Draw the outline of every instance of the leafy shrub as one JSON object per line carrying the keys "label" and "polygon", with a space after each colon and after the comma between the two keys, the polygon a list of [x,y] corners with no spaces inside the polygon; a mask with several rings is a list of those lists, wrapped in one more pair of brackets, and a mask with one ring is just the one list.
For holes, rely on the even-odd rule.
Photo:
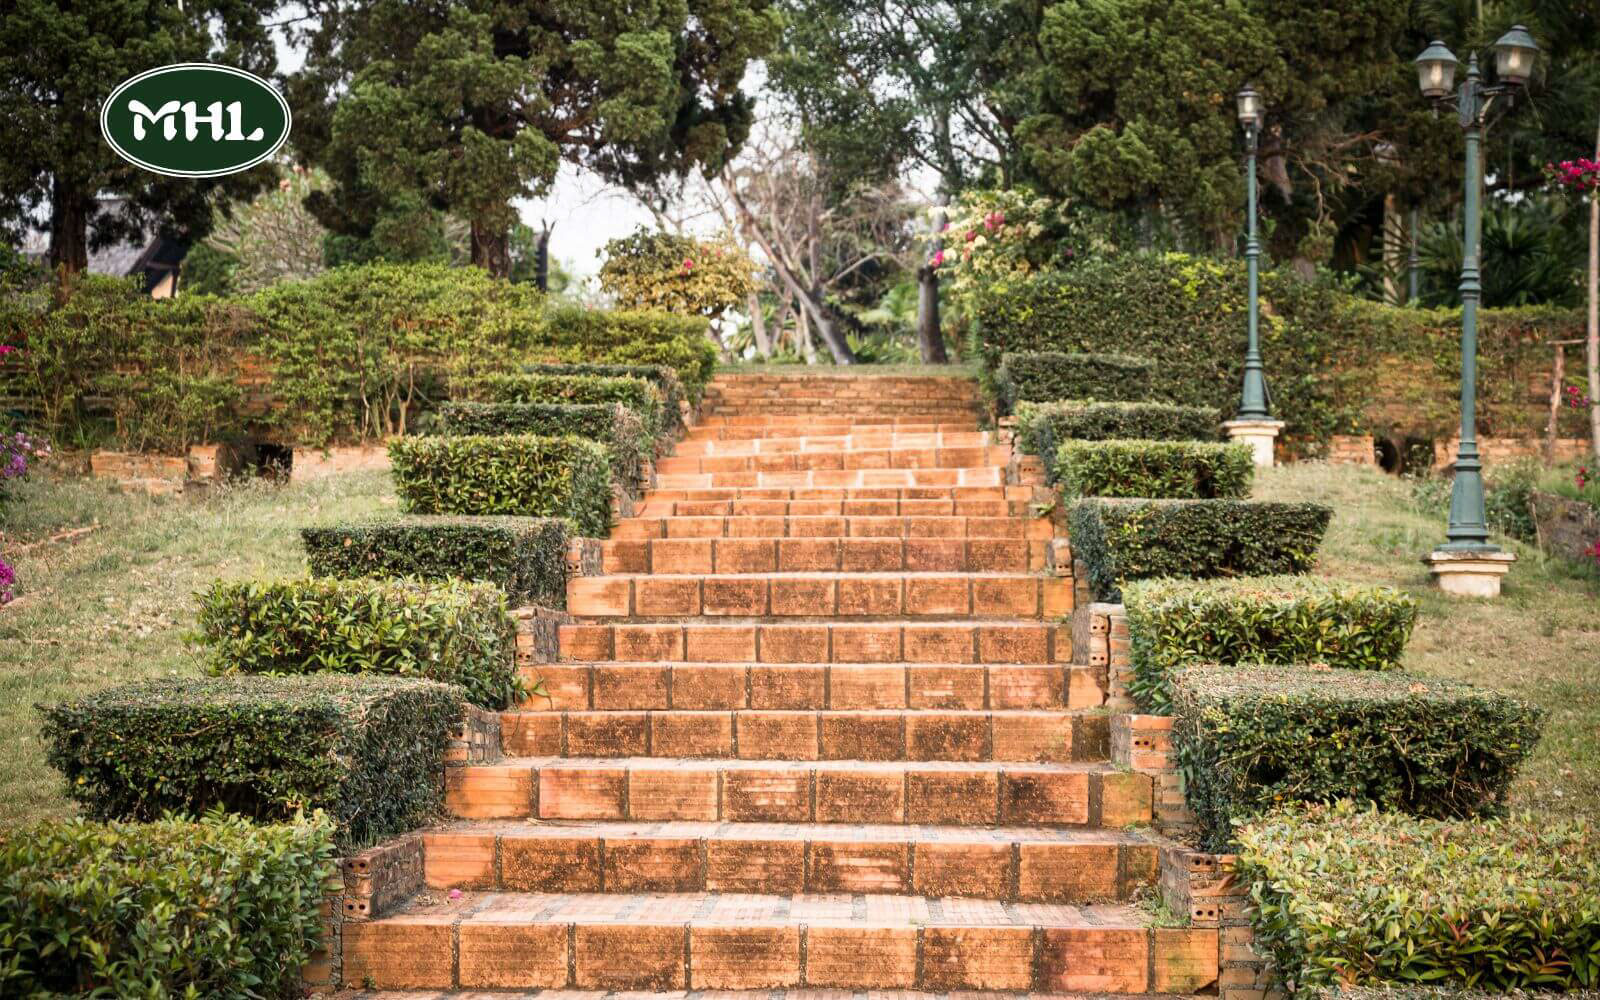
{"label": "leafy shrub", "polygon": [[1321,987],[1307,993],[1316,1000],[1409,1000],[1559,1000],[1595,1000],[1600,994],[1595,991],[1578,990],[1559,992],[1543,989],[1507,989],[1494,991],[1444,986],[1430,986],[1391,983],[1378,986],[1345,987],[1341,986]]}
{"label": "leafy shrub", "polygon": [[485,402],[531,404],[593,404],[620,403],[637,414],[652,445],[663,431],[663,405],[660,393],[648,382],[640,378],[579,375],[518,374],[487,375],[457,381],[452,388],[457,398]]}
{"label": "leafy shrub", "polygon": [[548,310],[540,319],[538,331],[528,338],[527,346],[551,360],[570,362],[666,366],[676,371],[691,404],[698,404],[717,364],[717,352],[708,335],[707,319],[653,311],[605,311],[559,306]]}
{"label": "leafy shrub", "polygon": [[[1501,992],[1512,989],[1571,990],[1600,987],[1600,832],[1591,822],[1523,816],[1494,821],[1423,820],[1340,804],[1279,811],[1241,830],[1237,871],[1253,888],[1255,945],[1271,957],[1281,977],[1296,990],[1394,983],[1393,1000],[1469,1000],[1410,985],[1428,983]],[[1339,993],[1354,1000],[1381,1000],[1376,989]]]}
{"label": "leafy shrub", "polygon": [[1142,400],[1152,393],[1155,361],[1118,353],[1005,352],[993,377],[1001,405],[1008,413],[1018,402],[1043,402],[1074,399]]}
{"label": "leafy shrub", "polygon": [[626,308],[660,309],[665,312],[718,319],[728,309],[744,306],[757,287],[757,266],[748,254],[730,240],[707,241],[643,227],[628,236],[608,241],[604,248],[605,259],[598,276],[601,289]]}
{"label": "leafy shrub", "polygon": [[389,452],[397,491],[409,512],[427,514],[510,515],[566,517],[579,534],[600,537],[609,533],[612,472],[605,446],[574,437],[543,437],[532,435],[475,436],[455,437],[406,437],[390,441]]}
{"label": "leafy shrub", "polygon": [[1160,500],[1094,499],[1079,501],[1067,515],[1074,558],[1086,564],[1091,592],[1097,601],[1119,601],[1121,585],[1129,581],[1156,577],[1207,578],[1303,573],[1314,565],[1317,549],[1332,517],[1331,507],[1314,503],[1231,500]]}
{"label": "leafy shrub", "polygon": [[672,431],[683,427],[680,403],[688,401],[685,386],[673,368],[663,365],[638,364],[634,365],[573,362],[569,364],[535,363],[522,366],[522,370],[530,374],[547,375],[579,375],[640,378],[650,382],[656,387],[662,399],[665,426]]}
{"label": "leafy shrub", "polygon": [[430,583],[408,580],[314,578],[276,581],[219,581],[200,594],[197,640],[207,648],[210,667],[216,673],[278,674],[365,673],[421,677],[460,685],[475,704],[504,709],[522,693],[514,665],[515,627],[507,611],[505,595],[495,585],[454,580]]}
{"label": "leafy shrub", "polygon": [[654,446],[637,414],[620,403],[577,404],[504,403],[481,403],[452,401],[444,403],[435,415],[433,432],[447,436],[530,434],[545,436],[574,436],[603,443],[608,447],[613,471],[621,482],[632,490],[641,481],[643,462],[654,456]]}
{"label": "leafy shrub", "polygon": [[1088,400],[1064,400],[1055,402],[1018,404],[1017,411],[1019,440],[1024,450],[1051,462],[1066,440],[1215,440],[1219,431],[1218,411],[1201,407],[1189,407],[1157,402],[1099,402]]}
{"label": "leafy shrub", "polygon": [[1053,477],[1064,497],[1100,496],[1169,499],[1241,498],[1249,495],[1254,473],[1253,449],[1242,443],[1159,441],[1068,441],[1056,451]]}
{"label": "leafy shrub", "polygon": [[1273,666],[1245,669],[1232,666],[1188,666],[1172,676],[1173,739],[1188,798],[1208,850],[1225,851],[1234,837],[1233,823],[1287,802],[1318,802],[1349,798],[1416,815],[1443,818],[1489,813],[1500,807],[1515,771],[1540,738],[1541,711],[1507,696],[1458,683],[1393,672],[1337,671],[1305,667]]}
{"label": "leafy shrub", "polygon": [[566,553],[571,530],[566,521],[554,518],[415,516],[301,529],[301,536],[313,577],[412,577],[434,580],[453,578],[491,583],[501,587],[512,605],[540,604],[552,608],[566,607]]}
{"label": "leafy shrub", "polygon": [[0,831],[0,940],[5,941],[5,958],[0,961],[0,995],[17,997],[60,996],[127,997],[299,997],[300,972],[322,942],[325,883],[339,871],[329,824],[322,816],[299,820],[294,825],[256,826],[240,818],[215,815],[196,821],[177,818],[146,824],[96,824],[77,819]]}
{"label": "leafy shrub", "polygon": [[72,702],[43,708],[49,762],[66,778],[68,794],[96,819],[152,820],[169,811],[196,813],[218,808],[261,822],[286,821],[303,808],[323,809],[336,824],[341,845],[369,843],[425,824],[442,809],[444,754],[451,730],[460,722],[464,701],[459,689],[417,678],[322,676],[299,677],[188,677],[136,683],[94,693]]}

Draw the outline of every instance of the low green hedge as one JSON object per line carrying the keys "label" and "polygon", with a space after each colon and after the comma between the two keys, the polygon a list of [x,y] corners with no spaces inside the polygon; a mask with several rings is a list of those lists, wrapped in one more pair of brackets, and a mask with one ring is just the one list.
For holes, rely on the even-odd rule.
{"label": "low green hedge", "polygon": [[537,375],[578,375],[639,378],[649,382],[655,386],[662,400],[664,428],[675,431],[683,426],[680,403],[689,401],[684,383],[673,368],[665,365],[638,364],[634,365],[574,362],[569,364],[553,363],[535,363],[522,366],[522,371]]}
{"label": "low green hedge", "polygon": [[513,434],[530,434],[549,437],[570,435],[604,444],[608,447],[614,474],[628,489],[635,489],[640,482],[644,462],[654,458],[655,441],[645,433],[642,421],[631,409],[619,403],[581,404],[492,403],[451,401],[443,404],[434,416],[433,433],[444,436],[493,436]]}
{"label": "low green hedge", "polygon": [[1140,400],[1152,395],[1155,363],[1152,359],[1122,354],[1042,352],[1010,352],[1003,354],[994,374],[995,389],[1002,407],[1009,413],[1018,403],[1090,399],[1119,400]]}
{"label": "low green hedge", "polygon": [[15,997],[298,997],[301,969],[322,944],[325,883],[339,871],[329,823],[322,817],[306,818],[292,825],[257,826],[237,817],[209,816],[196,822],[177,818],[146,824],[98,824],[76,819],[0,831],[0,996]]}
{"label": "low green hedge", "polygon": [[213,673],[280,674],[353,673],[421,677],[461,686],[474,704],[497,709],[510,706],[522,693],[514,663],[515,626],[507,611],[505,594],[494,584],[442,581],[313,578],[269,581],[219,581],[201,594],[196,640],[205,647]]}
{"label": "low green hedge", "polygon": [[533,404],[595,404],[620,403],[638,415],[646,434],[652,443],[661,436],[665,424],[663,399],[656,387],[644,379],[636,377],[562,374],[498,373],[455,380],[451,388],[454,398],[464,401]]}
{"label": "low green hedge", "polygon": [[1157,580],[1129,583],[1122,588],[1131,640],[1131,693],[1142,711],[1166,715],[1170,708],[1169,677],[1172,671],[1187,664],[1320,664],[1339,669],[1382,670],[1397,668],[1419,611],[1416,598],[1392,588],[1343,583],[1312,577],[1280,576],[1207,581]]}
{"label": "low green hedge", "polygon": [[1159,577],[1204,578],[1269,575],[1306,572],[1315,564],[1316,552],[1333,514],[1331,507],[1317,503],[1232,500],[1173,500],[1091,499],[1079,501],[1067,515],[1074,558],[1085,564],[1094,601],[1119,602],[1121,586],[1127,581]]}
{"label": "low green hedge", "polygon": [[462,717],[464,698],[458,688],[415,678],[322,675],[302,677],[185,677],[124,685],[43,709],[49,763],[65,776],[68,794],[96,819],[151,820],[171,810],[195,814],[218,808],[261,822],[284,821],[301,809],[323,809],[337,826],[340,845],[367,844],[426,824],[443,809],[443,772],[449,735]]}
{"label": "low green hedge", "polygon": [[1243,498],[1249,496],[1254,474],[1253,452],[1248,444],[1190,441],[1111,440],[1097,441],[1068,440],[1061,445],[1055,455],[1051,476],[1066,499],[1089,496],[1181,499]]}
{"label": "low green hedge", "polygon": [[1068,440],[1216,440],[1220,424],[1219,411],[1206,407],[1184,406],[1158,402],[1103,402],[1091,400],[1061,400],[1053,402],[1024,403],[1017,405],[1018,438],[1024,450],[1041,458],[1048,464],[1053,461],[1061,445]]}
{"label": "low green hedge", "polygon": [[565,608],[569,524],[559,518],[476,517],[412,515],[399,518],[301,529],[301,537],[313,577],[414,577],[433,580],[455,578],[492,583],[502,588],[513,607],[536,603],[551,608]]}
{"label": "low green hedge", "polygon": [[599,311],[578,306],[555,306],[544,313],[536,341],[539,350],[551,359],[573,364],[604,363],[634,366],[667,366],[675,371],[691,404],[698,404],[718,362],[718,353],[709,334],[709,322],[704,316],[688,316],[648,310]]}
{"label": "low green hedge", "polygon": [[578,533],[597,538],[610,533],[612,471],[606,446],[574,437],[544,437],[533,435],[470,436],[452,437],[403,437],[390,441],[389,452],[396,489],[408,512],[421,514],[510,515],[568,518]]}
{"label": "low green hedge", "polygon": [[1199,665],[1184,668],[1172,675],[1173,740],[1189,805],[1199,823],[1207,850],[1226,851],[1233,840],[1233,823],[1287,802],[1326,801],[1346,797],[1413,814],[1441,818],[1491,813],[1500,806],[1516,769],[1532,750],[1540,735],[1542,712],[1515,699],[1460,683],[1393,672],[1336,671],[1304,667]]}
{"label": "low green hedge", "polygon": [[1318,1000],[1600,1000],[1600,991],[1590,990],[1557,991],[1545,989],[1526,989],[1510,988],[1493,991],[1458,987],[1393,984],[1378,986],[1361,986],[1353,987],[1331,986],[1308,991],[1308,995]]}
{"label": "low green hedge", "polygon": [[1600,832],[1591,821],[1519,816],[1496,821],[1436,821],[1384,813],[1345,803],[1276,812],[1241,830],[1237,872],[1252,888],[1255,946],[1270,957],[1283,980],[1299,992],[1334,986],[1402,985],[1337,993],[1355,1000],[1482,1000],[1483,994],[1449,994],[1413,985],[1422,983],[1502,993],[1516,989],[1563,991],[1600,988]]}

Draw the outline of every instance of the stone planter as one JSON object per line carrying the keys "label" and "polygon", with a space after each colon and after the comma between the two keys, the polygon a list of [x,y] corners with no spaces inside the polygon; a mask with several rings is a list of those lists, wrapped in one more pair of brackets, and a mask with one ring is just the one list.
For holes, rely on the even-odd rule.
{"label": "stone planter", "polygon": [[1537,532],[1538,542],[1545,551],[1575,559],[1592,558],[1585,553],[1591,552],[1600,538],[1600,510],[1585,502],[1535,490],[1530,497],[1530,505]]}

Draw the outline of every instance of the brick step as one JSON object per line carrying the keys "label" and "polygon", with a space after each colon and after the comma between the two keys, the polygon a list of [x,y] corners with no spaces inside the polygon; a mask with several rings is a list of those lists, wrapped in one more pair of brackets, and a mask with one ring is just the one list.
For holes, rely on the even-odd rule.
{"label": "brick step", "polygon": [[810,619],[936,618],[1009,619],[1040,617],[1057,620],[1073,612],[1073,578],[1027,573],[922,573],[897,571],[882,573],[757,573],[617,575],[571,577],[567,586],[567,611],[580,619],[631,620],[637,622],[733,617],[759,620]]}
{"label": "brick step", "polygon": [[1045,569],[1049,541],[1006,538],[966,538],[799,537],[793,538],[763,538],[606,539],[601,546],[603,572],[610,574],[777,572],[1018,572]]}
{"label": "brick step", "polygon": [[[483,992],[479,990],[369,990],[338,994],[351,1000],[515,1000],[521,998],[547,1000],[619,1000],[619,993],[609,990],[543,989]],[[838,990],[799,988],[762,990],[759,997],[752,997],[751,992],[722,990],[629,991],[623,1000],[853,1000],[856,990],[848,998]],[[905,990],[888,991],[864,991],[867,1000],[950,1000],[951,993]],[[1044,993],[1036,991],[1027,994],[1028,1000],[1101,1000],[1103,993],[1067,992]],[[959,1000],[1019,1000],[1016,992],[960,990]],[[1146,994],[1118,994],[1120,1000],[1171,1000],[1171,995]]]}
{"label": "brick step", "polygon": [[845,449],[783,452],[740,455],[678,455],[658,460],[655,471],[661,475],[689,473],[782,472],[917,469],[966,469],[1005,465],[1010,458],[1010,448],[997,446],[923,447]]}
{"label": "brick step", "polygon": [[549,711],[501,713],[504,752],[516,756],[617,758],[632,757],[798,761],[804,760],[1089,762],[1109,760],[1109,717],[1100,711],[936,711],[899,709],[855,711]]}
{"label": "brick step", "polygon": [[1024,828],[968,829],[918,826],[581,822],[577,823],[504,822],[462,822],[422,833],[424,880],[428,888],[525,892],[889,893],[1076,904],[1125,900],[1157,881],[1159,842],[1139,832]]}
{"label": "brick step", "polygon": [[819,414],[813,420],[801,417],[736,418],[734,422],[706,413],[695,423],[686,436],[685,441],[740,441],[808,436],[842,436],[867,433],[922,434],[970,434],[979,432],[979,421],[975,418],[964,417],[953,420],[934,419],[920,422],[910,422],[886,418],[865,418],[854,420]]}
{"label": "brick step", "polygon": [[758,381],[749,379],[716,377],[706,386],[707,398],[782,400],[799,399],[821,401],[834,400],[872,402],[898,401],[907,405],[923,404],[941,405],[956,401],[978,402],[980,394],[977,382],[972,379],[905,377],[886,377],[782,378]]}
{"label": "brick step", "polygon": [[564,758],[547,756],[449,768],[446,779],[446,807],[452,816],[469,819],[527,818],[578,820],[905,824],[960,826],[1121,827],[1152,821],[1153,778],[1103,763],[698,760],[663,758]]}
{"label": "brick step", "polygon": [[924,486],[920,487],[759,487],[727,487],[684,489],[652,489],[642,498],[645,503],[691,501],[724,501],[743,500],[839,502],[865,500],[889,501],[926,500],[944,501],[1009,500],[1027,501],[1033,497],[1032,488],[1023,486]]}
{"label": "brick step", "polygon": [[1004,499],[835,499],[824,500],[667,500],[642,502],[636,509],[636,518],[689,517],[942,517],[1003,518],[1011,516],[1011,502]]}
{"label": "brick step", "polygon": [[832,469],[767,472],[747,471],[700,473],[662,473],[657,476],[657,488],[661,490],[733,488],[831,488],[835,489],[941,487],[1001,487],[1005,485],[1004,470],[997,466],[986,465],[981,467],[874,469]]}
{"label": "brick step", "polygon": [[915,896],[828,894],[595,894],[473,893],[423,895],[392,917],[344,924],[344,980],[381,989],[523,988],[631,991],[725,989],[762,990],[803,985],[839,989],[985,989],[1189,994],[1216,983],[1218,930],[1153,927],[1141,909],[1120,903],[1074,906]]}
{"label": "brick step", "polygon": [[1030,664],[1071,662],[1070,626],[1038,621],[887,621],[868,623],[817,623],[563,624],[558,631],[559,659],[566,662],[622,661],[627,662],[848,663],[997,663]]}
{"label": "brick step", "polygon": [[827,453],[882,449],[989,447],[996,443],[991,433],[982,431],[942,433],[938,432],[908,433],[890,430],[819,435],[809,431],[803,436],[722,440],[692,432],[676,445],[675,455],[723,456]]}
{"label": "brick step", "polygon": [[1100,707],[1104,702],[1100,670],[1086,665],[882,664],[637,663],[602,662],[590,664],[538,664],[522,668],[527,681],[541,680],[548,697],[530,697],[520,706],[523,711],[600,710],[703,710],[1028,709],[1080,709]]}
{"label": "brick step", "polygon": [[[612,531],[612,539],[733,537],[740,538],[840,538],[844,537],[977,538],[1049,539],[1054,536],[1055,526],[1046,518],[1016,518],[1008,516],[976,517],[946,515],[872,515],[842,516],[788,515],[694,516],[673,514],[669,516],[637,516],[620,521]],[[899,501],[845,501],[831,505],[837,508],[849,504],[883,504],[894,507]],[[954,501],[904,501],[904,503],[931,503],[954,507]],[[768,501],[773,504],[784,505],[784,501]]]}

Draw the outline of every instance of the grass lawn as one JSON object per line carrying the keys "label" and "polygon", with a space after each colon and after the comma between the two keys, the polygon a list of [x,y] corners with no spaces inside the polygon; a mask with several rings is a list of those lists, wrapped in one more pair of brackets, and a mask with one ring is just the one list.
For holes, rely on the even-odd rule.
{"label": "grass lawn", "polygon": [[[93,482],[40,479],[23,484],[6,514],[6,552],[73,527],[99,522],[101,527],[74,541],[40,545],[16,558],[20,599],[0,613],[0,824],[69,813],[57,775],[45,764],[34,703],[58,701],[118,681],[200,669],[183,636],[193,622],[193,593],[215,578],[298,574],[304,569],[296,531],[300,526],[394,509],[395,499],[385,473],[356,473],[303,485],[241,484],[198,499],[155,499],[115,493]],[[1502,688],[1541,705],[1550,713],[1545,739],[1514,790],[1515,806],[1553,813],[1600,815],[1600,584],[1570,566],[1522,547],[1499,602],[1449,600],[1432,589],[1418,557],[1442,538],[1444,515],[1416,511],[1406,484],[1373,471],[1308,464],[1265,473],[1256,488],[1258,497],[1320,499],[1338,510],[1322,558],[1320,573],[1398,585],[1419,595],[1424,610],[1406,660],[1411,669]]]}

